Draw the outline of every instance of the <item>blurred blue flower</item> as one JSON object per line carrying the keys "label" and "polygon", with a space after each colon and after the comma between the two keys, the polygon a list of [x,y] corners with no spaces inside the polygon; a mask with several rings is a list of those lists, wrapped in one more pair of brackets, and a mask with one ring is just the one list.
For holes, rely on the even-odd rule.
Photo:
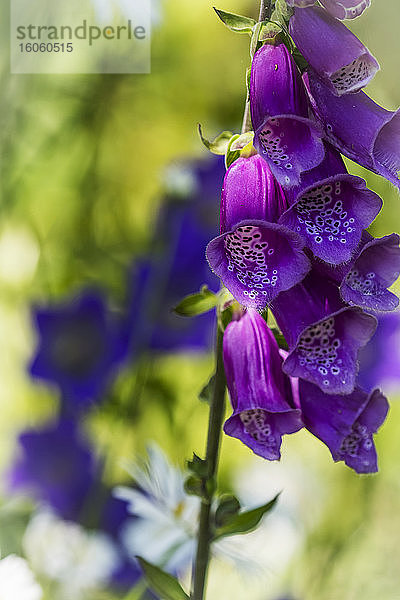
{"label": "blurred blue flower", "polygon": [[177,316],[171,310],[184,296],[197,292],[204,283],[215,292],[219,289],[219,279],[210,271],[205,256],[205,249],[210,239],[218,234],[217,223],[222,185],[225,171],[224,162],[220,156],[192,163],[170,169],[166,176],[167,198],[159,213],[151,257],[135,263],[130,274],[130,286],[131,292],[130,307],[133,354],[141,348],[163,351],[187,349],[208,350],[212,342],[215,318],[212,312],[190,319]]}
{"label": "blurred blue flower", "polygon": [[81,513],[84,501],[92,487],[95,479],[96,462],[90,447],[86,441],[81,437],[73,421],[63,419],[41,430],[27,430],[19,435],[20,453],[9,473],[9,483],[12,491],[22,491],[32,495],[35,499],[48,505],[63,518],[78,521]]}
{"label": "blurred blue flower", "polygon": [[101,482],[101,463],[95,456],[89,444],[80,434],[74,421],[63,419],[41,430],[28,430],[19,435],[20,452],[9,474],[10,489],[15,492],[24,492],[31,495],[44,506],[45,510],[49,509],[64,520],[77,523],[87,530],[103,534],[112,541],[118,557],[111,579],[111,585],[117,589],[126,590],[133,586],[142,576],[138,563],[128,555],[120,538],[121,533],[128,521],[135,520],[127,511],[127,502],[113,497],[112,491]]}
{"label": "blurred blue flower", "polygon": [[358,375],[358,381],[360,386],[365,390],[370,391],[377,387],[383,388],[388,392],[400,388],[400,312],[395,312],[382,314],[378,316],[378,326],[376,332],[368,345],[361,349],[359,356],[360,368]]}
{"label": "blurred blue flower", "polygon": [[36,308],[32,313],[39,337],[37,350],[29,369],[32,376],[58,385],[62,393],[64,406],[68,410],[84,406],[98,399],[107,387],[118,366],[126,355],[126,342],[120,321],[109,311],[102,293],[86,290],[71,299],[52,306]]}

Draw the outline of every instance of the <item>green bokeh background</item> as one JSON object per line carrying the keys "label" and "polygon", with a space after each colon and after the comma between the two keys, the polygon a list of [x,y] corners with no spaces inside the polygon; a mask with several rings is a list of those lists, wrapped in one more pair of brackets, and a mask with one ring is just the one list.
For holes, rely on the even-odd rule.
{"label": "green bokeh background", "polygon": [[[152,66],[150,75],[10,75],[8,60],[8,20],[2,20],[1,107],[0,304],[0,467],[4,473],[15,451],[15,435],[23,428],[47,421],[58,411],[57,391],[30,381],[25,370],[36,341],[30,323],[30,304],[58,299],[91,282],[105,286],[115,303],[124,298],[126,269],[134,257],[150,248],[156,215],[163,195],[161,174],[166,165],[188,158],[206,156],[195,131],[198,121],[210,138],[224,129],[239,130],[244,105],[246,68],[249,62],[248,37],[230,33],[216,18],[210,1],[165,0],[161,5],[161,23],[154,28],[152,42]],[[400,407],[393,396],[391,412],[377,440],[381,468],[378,476],[358,477],[342,464],[333,465],[327,449],[305,432],[284,441],[282,469],[297,463],[317,482],[315,487],[300,489],[298,528],[305,533],[304,541],[284,573],[272,573],[267,564],[262,576],[240,576],[217,564],[211,571],[209,598],[270,600],[287,590],[298,600],[400,600],[398,545],[400,534]],[[107,457],[106,479],[120,483],[126,478],[119,461],[143,452],[147,439],[154,439],[180,467],[193,450],[201,454],[205,441],[207,407],[196,398],[212,369],[212,357],[186,354],[159,358],[134,366],[122,374],[116,386],[125,413],[99,409],[83,424]],[[373,0],[371,8],[351,26],[379,60],[382,68],[368,88],[370,96],[390,110],[400,105],[400,44],[397,0]],[[384,209],[370,230],[377,236],[400,230],[399,193],[384,180],[349,163],[350,172],[362,175],[384,200]],[[223,439],[220,489],[231,490],[236,471],[256,464],[273,478],[277,472],[234,440]],[[3,554],[18,548],[19,528],[11,532],[0,518],[0,544]],[[257,16],[256,1],[223,0],[220,9]],[[139,407],[131,411],[131,382],[142,376]],[[146,385],[149,370],[160,385],[158,390]],[[162,393],[163,387],[173,391],[172,398]]]}

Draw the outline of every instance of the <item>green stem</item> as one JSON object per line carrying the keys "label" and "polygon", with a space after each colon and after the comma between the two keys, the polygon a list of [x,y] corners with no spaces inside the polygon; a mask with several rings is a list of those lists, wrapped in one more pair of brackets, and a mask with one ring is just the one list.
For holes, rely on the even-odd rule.
{"label": "green stem", "polygon": [[216,349],[216,365],[214,389],[210,407],[206,454],[207,474],[204,480],[205,496],[202,500],[201,504],[198,534],[198,544],[194,567],[192,600],[203,600],[210,556],[210,548],[212,540],[211,506],[213,501],[221,438],[222,425],[225,411],[225,390],[226,384],[223,360],[223,333],[218,326]]}

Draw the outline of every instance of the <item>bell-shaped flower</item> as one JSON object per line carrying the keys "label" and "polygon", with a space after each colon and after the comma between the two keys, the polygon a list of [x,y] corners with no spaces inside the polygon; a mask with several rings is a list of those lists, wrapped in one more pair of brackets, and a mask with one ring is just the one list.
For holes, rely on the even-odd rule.
{"label": "bell-shaped flower", "polygon": [[279,223],[288,227],[299,234],[307,247],[311,249],[315,256],[331,264],[338,264],[349,261],[358,247],[362,235],[362,231],[372,223],[382,207],[382,201],[378,195],[367,188],[363,179],[347,173],[343,162],[338,152],[327,143],[325,159],[319,166],[302,176],[301,185],[288,192],[288,197],[292,205],[279,219]]}
{"label": "bell-shaped flower", "polygon": [[77,520],[82,513],[82,507],[94,485],[99,466],[88,442],[82,437],[74,421],[63,419],[55,424],[51,424],[40,430],[27,430],[21,433],[19,437],[20,451],[8,474],[9,486],[12,491],[27,492],[38,500],[45,503],[61,516],[66,519]]}
{"label": "bell-shaped flower", "polygon": [[358,308],[345,306],[340,297],[337,284],[318,274],[313,270],[302,282],[288,291],[280,294],[271,305],[271,309],[282,332],[289,346],[289,354],[284,363],[283,369],[289,376],[302,378],[318,385],[326,394],[348,394],[353,391],[358,367],[357,358],[358,350],[366,344],[375,332],[377,320],[372,316],[363,312]]}
{"label": "bell-shaped flower", "polygon": [[206,254],[210,267],[219,277],[238,302],[250,308],[261,310],[280,292],[288,289],[303,279],[311,265],[302,250],[303,244],[299,235],[286,227],[275,222],[287,205],[284,193],[272,175],[266,162],[257,154],[249,158],[240,158],[231,165],[225,176],[221,205],[221,235],[213,239],[207,246]]}
{"label": "bell-shaped flower", "polygon": [[321,3],[330,14],[338,19],[342,20],[347,19],[353,19],[357,17],[362,14],[364,10],[370,6],[370,0],[320,0]]}
{"label": "bell-shaped flower", "polygon": [[346,396],[325,394],[316,386],[300,380],[299,385],[299,394],[303,420],[306,427],[309,431],[327,445],[335,462],[342,461],[358,473],[372,473],[377,471],[377,457],[373,437],[386,418],[389,406],[387,400],[377,388],[369,394],[357,386],[351,394]]}
{"label": "bell-shaped flower", "polygon": [[365,231],[355,257],[352,262],[332,268],[328,265],[315,263],[315,266],[320,273],[336,281],[340,287],[340,293],[342,298],[347,304],[359,306],[366,310],[383,311],[392,311],[398,306],[399,300],[395,294],[387,289],[396,281],[400,274],[400,238],[398,234],[393,234],[379,238],[373,238],[369,233]]}
{"label": "bell-shaped flower", "polygon": [[51,306],[34,308],[33,315],[39,338],[38,348],[30,366],[30,372],[32,376],[58,385],[62,393],[65,408],[72,411],[99,400],[119,367],[126,357],[128,346],[122,322],[110,310],[102,293],[90,290],[85,290],[70,300]]}
{"label": "bell-shaped flower", "polygon": [[267,162],[272,172],[282,186],[291,187],[299,182],[300,174],[318,165],[324,157],[324,149],[321,139],[321,129],[310,117],[310,108],[305,89],[299,72],[289,52],[283,43],[276,46],[265,44],[254,54],[251,71],[250,96],[251,119],[255,133],[254,144],[259,153]]}
{"label": "bell-shaped flower", "polygon": [[298,431],[303,426],[300,416],[300,411],[294,407],[291,388],[289,380],[282,370],[282,360],[276,340],[262,316],[254,310],[249,309],[237,320],[233,320],[225,329],[223,343],[223,354],[226,377],[234,414],[224,424],[225,433],[239,439],[258,455],[270,460],[280,459],[280,450],[282,435]]}
{"label": "bell-shaped flower", "polygon": [[335,96],[321,78],[310,69],[306,78],[314,109],[324,127],[326,139],[342,153],[354,161],[368,169],[386,178],[396,186],[400,187],[400,181],[398,175],[400,168],[400,111],[388,111],[377,104],[363,92],[339,97]]}
{"label": "bell-shaped flower", "polygon": [[398,297],[388,289],[397,279],[400,274],[400,250],[399,246],[400,238],[398,234],[393,234],[376,239],[365,232],[365,235],[369,237],[369,241],[364,245],[359,255],[353,263],[344,278],[340,288],[341,295],[345,302],[349,304],[359,305],[365,309],[370,309],[380,311],[390,311],[395,309],[399,303]]}
{"label": "bell-shaped flower", "polygon": [[379,69],[379,64],[369,51],[355,35],[342,23],[333,17],[321,7],[311,7],[303,9],[296,9],[290,20],[289,31],[298,49],[307,61],[324,80],[335,95],[339,96],[352,92],[356,92],[366,86]]}

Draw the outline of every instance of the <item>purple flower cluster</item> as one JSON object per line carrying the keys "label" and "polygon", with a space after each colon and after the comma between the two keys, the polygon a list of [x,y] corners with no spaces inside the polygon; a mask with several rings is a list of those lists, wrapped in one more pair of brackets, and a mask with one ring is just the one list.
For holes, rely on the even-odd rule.
{"label": "purple flower cluster", "polygon": [[[367,393],[357,384],[358,354],[375,333],[377,320],[370,312],[395,310],[400,300],[388,289],[400,274],[400,238],[396,233],[376,240],[366,231],[381,210],[382,199],[366,187],[365,180],[347,173],[341,153],[399,186],[400,152],[400,117],[376,105],[362,90],[380,66],[361,42],[337,18],[354,18],[368,6],[369,2],[323,0],[323,9],[311,1],[293,0],[294,11],[290,21],[290,35],[309,65],[302,77],[286,45],[278,41],[262,45],[254,55],[251,72],[250,103],[256,153],[236,160],[226,172],[222,194],[220,235],[209,243],[206,254],[211,268],[242,306],[224,332],[224,364],[233,410],[223,429],[269,460],[279,459],[282,435],[306,428],[328,446],[334,461],[343,461],[360,474],[378,470],[373,436],[386,418],[388,402],[378,389]],[[270,308],[289,348],[284,357],[261,311]]]}

